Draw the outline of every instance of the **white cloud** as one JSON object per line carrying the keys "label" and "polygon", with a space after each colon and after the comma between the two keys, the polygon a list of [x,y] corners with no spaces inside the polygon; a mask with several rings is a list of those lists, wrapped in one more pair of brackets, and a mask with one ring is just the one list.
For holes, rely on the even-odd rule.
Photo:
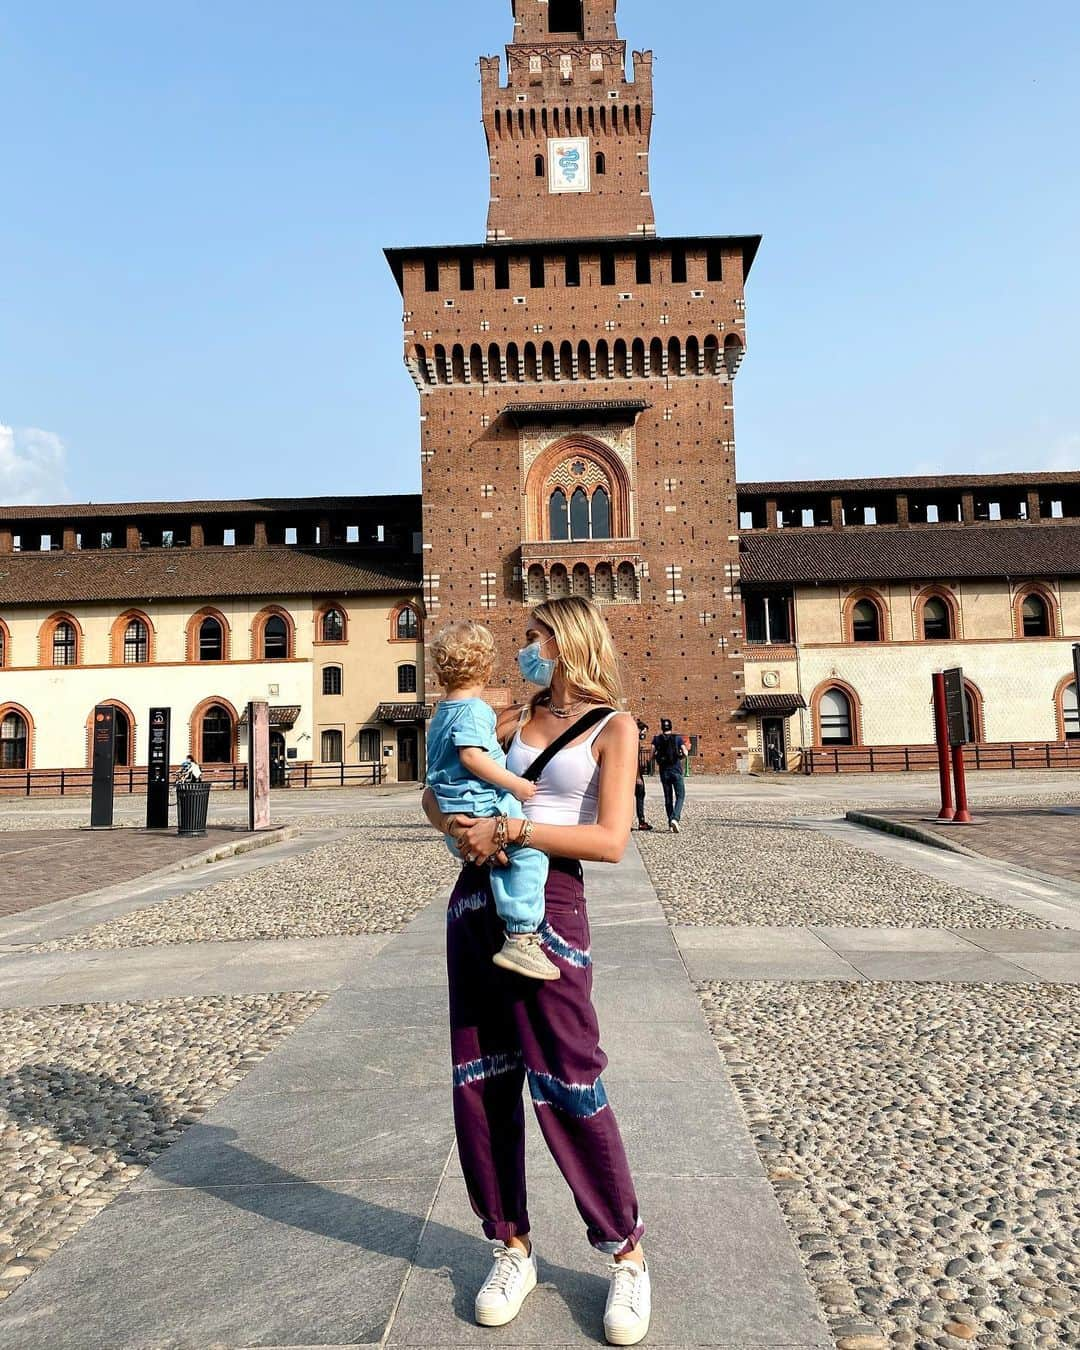
{"label": "white cloud", "polygon": [[12,505],[53,503],[67,500],[69,495],[66,481],[67,459],[64,443],[57,434],[37,428],[14,428],[0,422],[0,504]]}

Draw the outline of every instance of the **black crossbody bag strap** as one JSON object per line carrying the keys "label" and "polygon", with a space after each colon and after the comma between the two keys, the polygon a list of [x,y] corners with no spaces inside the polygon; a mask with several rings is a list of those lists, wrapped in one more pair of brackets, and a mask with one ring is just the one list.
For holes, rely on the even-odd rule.
{"label": "black crossbody bag strap", "polygon": [[608,707],[596,707],[587,712],[543,750],[521,776],[529,781],[536,782],[546,765],[563,749],[579,736],[612,714],[615,710]]}

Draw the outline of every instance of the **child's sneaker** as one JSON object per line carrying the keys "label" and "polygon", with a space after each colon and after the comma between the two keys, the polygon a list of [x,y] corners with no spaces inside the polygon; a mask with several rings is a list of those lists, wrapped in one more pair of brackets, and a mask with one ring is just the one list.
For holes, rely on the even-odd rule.
{"label": "child's sneaker", "polygon": [[516,934],[507,933],[503,948],[492,957],[496,965],[530,978],[549,981],[559,979],[561,972],[548,958],[543,951],[539,935],[534,932]]}

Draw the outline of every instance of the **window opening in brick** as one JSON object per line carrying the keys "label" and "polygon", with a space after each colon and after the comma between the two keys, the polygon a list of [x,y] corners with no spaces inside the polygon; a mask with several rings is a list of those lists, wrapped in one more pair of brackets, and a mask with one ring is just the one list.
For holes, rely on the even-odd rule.
{"label": "window opening in brick", "polygon": [[267,660],[283,660],[288,658],[288,628],[284,619],[278,615],[272,615],[266,621],[263,632],[263,658]]}
{"label": "window opening in brick", "polygon": [[674,284],[681,284],[687,282],[687,269],[686,252],[684,248],[673,248],[671,256],[671,279]]}
{"label": "window opening in brick", "polygon": [[203,715],[201,729],[202,764],[231,764],[233,751],[233,731],[232,718],[228,710],[221,705],[215,704],[209,707]]}
{"label": "window opening in brick", "polygon": [[202,622],[199,629],[198,648],[198,661],[203,662],[223,661],[224,653],[224,636],[221,622],[212,617],[207,617]]}
{"label": "window opening in brick", "polygon": [[567,287],[580,287],[580,256],[572,251],[565,256],[565,283]]}
{"label": "window opening in brick", "polygon": [[646,249],[636,251],[636,280],[638,284],[651,284],[651,255]]}
{"label": "window opening in brick", "polygon": [[323,694],[327,696],[338,696],[342,694],[342,668],[338,666],[325,666],[323,670]]}
{"label": "window opening in brick", "polygon": [[570,539],[570,532],[568,506],[566,495],[562,489],[556,489],[552,494],[549,500],[549,534],[552,541],[564,541]]}
{"label": "window opening in brick", "polygon": [[530,286],[535,289],[542,289],[545,285],[545,276],[544,255],[540,253],[532,253],[529,258],[530,268]]}
{"label": "window opening in brick", "polygon": [[590,524],[589,501],[588,496],[582,487],[573,492],[570,505],[570,515],[571,537],[575,540],[582,540],[590,538]]}
{"label": "window opening in brick", "polygon": [[791,642],[791,597],[785,593],[764,595],[749,595],[744,598],[746,641],[752,644],[785,644]]}
{"label": "window opening in brick", "polygon": [[1023,633],[1024,637],[1047,637],[1051,636],[1049,607],[1043,597],[1033,593],[1025,597],[1022,607]]}
{"label": "window opening in brick", "polygon": [[569,577],[566,568],[560,564],[556,564],[551,568],[549,582],[549,592],[552,598],[565,598],[570,594]]}
{"label": "window opening in brick", "polygon": [[460,289],[464,291],[472,291],[475,287],[474,260],[470,257],[462,257],[459,261],[459,277]]}
{"label": "window opening in brick", "polygon": [[500,290],[510,289],[510,275],[509,258],[503,254],[495,258],[494,272],[495,278],[495,289]]}
{"label": "window opening in brick", "polygon": [[[606,155],[602,152],[598,152],[596,158],[595,171],[598,176],[606,175]],[[590,115],[592,111],[590,108]]]}
{"label": "window opening in brick", "polygon": [[822,743],[828,745],[853,745],[853,722],[851,704],[846,694],[841,690],[833,688],[825,691],[819,703],[819,715]]}
{"label": "window opening in brick", "polygon": [[611,535],[611,504],[609,495],[604,488],[599,488],[594,492],[591,502],[591,537],[595,539],[609,539]]}
{"label": "window opening in brick", "polygon": [[626,341],[620,338],[615,341],[613,352],[614,356],[614,373],[617,378],[628,378],[630,373],[628,366],[628,354]]}
{"label": "window opening in brick", "polygon": [[707,280],[711,282],[718,282],[723,280],[722,250],[714,245],[707,248],[706,259],[706,272]]}
{"label": "window opening in brick", "polygon": [[612,286],[616,284],[616,273],[615,254],[610,250],[603,250],[600,255],[600,277],[601,285]]}
{"label": "window opening in brick", "polygon": [[534,160],[534,172],[536,177],[542,179],[546,173],[545,161],[544,156],[537,154]]}
{"label": "window opening in brick", "polygon": [[428,292],[438,292],[440,288],[439,271],[439,267],[438,260],[434,258],[429,258],[424,261],[425,289]]}
{"label": "window opening in brick", "polygon": [[545,381],[554,381],[555,377],[555,357],[553,345],[549,342],[545,342],[542,347],[541,355],[542,359],[542,379]]}

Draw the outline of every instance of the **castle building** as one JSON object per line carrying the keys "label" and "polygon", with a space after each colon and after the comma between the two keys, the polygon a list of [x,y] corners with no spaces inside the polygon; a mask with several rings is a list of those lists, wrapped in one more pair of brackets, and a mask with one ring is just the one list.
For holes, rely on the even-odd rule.
{"label": "castle building", "polygon": [[521,693],[515,662],[528,605],[549,596],[587,594],[603,606],[626,669],[630,707],[652,723],[670,715],[695,736],[702,767],[732,771],[745,744],[745,723],[739,717],[740,633],[733,384],[745,347],[744,285],[760,241],[757,236],[658,237],[649,187],[652,86],[651,54],[635,52],[631,78],[616,21],[616,0],[512,0],[514,29],[503,74],[498,56],[481,60],[482,104],[492,180],[485,243],[392,248],[386,252],[403,297],[405,360],[420,393],[425,608],[432,623],[481,614],[497,636],[500,660],[496,701]]}

